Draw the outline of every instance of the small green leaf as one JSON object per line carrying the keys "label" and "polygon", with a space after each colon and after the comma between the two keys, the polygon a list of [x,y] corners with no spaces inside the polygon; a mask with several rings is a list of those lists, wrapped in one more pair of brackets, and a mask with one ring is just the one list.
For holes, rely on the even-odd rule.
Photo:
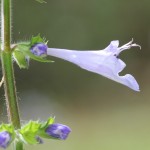
{"label": "small green leaf", "polygon": [[37,134],[41,137],[49,139],[56,139],[48,135],[45,131],[49,125],[53,124],[55,120],[56,119],[51,117],[49,118],[48,119],[46,122],[41,123],[40,129],[39,130]]}
{"label": "small green leaf", "polygon": [[41,124],[37,121],[31,121],[23,127],[21,127],[23,128],[19,130],[19,132],[22,136],[22,138],[20,139],[22,139],[24,143],[33,144],[38,144],[38,141],[36,140],[37,132],[39,131]]}
{"label": "small green leaf", "polygon": [[39,33],[37,36],[33,36],[31,39],[31,41],[30,45],[33,46],[34,44],[41,43],[46,43],[46,39],[42,38]]}
{"label": "small green leaf", "polygon": [[0,132],[5,130],[6,131],[10,132],[10,133],[14,132],[14,127],[10,124],[3,124],[3,122],[0,126]]}
{"label": "small green leaf", "polygon": [[15,135],[15,130],[12,124],[3,124],[3,122],[0,126],[0,132],[5,131],[7,131],[11,136],[11,142],[15,139],[16,133]]}
{"label": "small green leaf", "polygon": [[28,60],[27,59],[24,54],[20,51],[17,50],[13,52],[13,56],[16,62],[21,69],[23,68],[25,68],[23,69],[28,68],[29,64]]}
{"label": "small green leaf", "polygon": [[46,122],[41,123],[41,127],[39,128],[47,128],[49,125],[54,123],[55,122],[55,118],[51,117],[49,118],[48,119]]}

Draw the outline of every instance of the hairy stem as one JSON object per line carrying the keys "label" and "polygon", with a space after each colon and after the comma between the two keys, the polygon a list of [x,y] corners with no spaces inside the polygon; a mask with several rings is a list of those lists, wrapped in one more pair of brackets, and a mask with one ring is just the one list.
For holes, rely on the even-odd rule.
{"label": "hairy stem", "polygon": [[[11,0],[1,0],[1,56],[2,68],[4,79],[4,85],[6,104],[8,117],[9,123],[14,124],[12,125],[16,128],[14,129],[19,129],[21,126],[20,122],[19,111],[18,107],[16,90],[15,83],[14,73],[12,57],[11,44],[10,46],[11,36],[11,13]],[[19,143],[16,143],[16,147],[15,150],[23,150],[23,145]]]}
{"label": "hairy stem", "polygon": [[19,128],[20,128],[20,122],[18,108],[16,92],[14,79],[13,68],[12,61],[12,57],[11,53],[3,51],[1,55],[2,64],[2,68],[4,77],[4,84],[5,96],[8,116],[9,122],[13,124],[16,129]]}

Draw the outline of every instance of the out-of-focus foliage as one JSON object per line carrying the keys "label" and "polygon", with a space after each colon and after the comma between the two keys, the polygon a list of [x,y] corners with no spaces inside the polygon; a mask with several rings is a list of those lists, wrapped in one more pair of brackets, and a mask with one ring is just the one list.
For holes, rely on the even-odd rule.
{"label": "out-of-focus foliage", "polygon": [[[49,47],[65,48],[70,49],[103,49],[113,40],[119,39],[122,44],[128,42],[132,37],[136,43],[141,45],[142,50],[136,49],[130,50],[130,53],[124,51],[120,56],[127,64],[127,68],[125,68],[124,73],[130,73],[134,75],[140,85],[141,92],[137,93],[123,86],[98,75],[82,70],[76,66],[55,58],[49,58],[56,63],[45,64],[31,61],[29,70],[21,70],[16,66],[15,71],[19,100],[21,114],[23,122],[27,120],[40,118],[42,120],[50,115],[56,116],[56,121],[69,125],[72,129],[70,136],[65,142],[55,141],[47,142],[46,145],[41,145],[33,147],[26,147],[30,150],[37,150],[49,148],[63,150],[89,150],[93,149],[112,150],[150,150],[150,122],[149,118],[150,110],[150,91],[149,93],[150,82],[150,0],[144,0],[85,0],[47,0],[47,3],[42,5],[33,0],[26,1],[24,0],[12,0],[13,4],[13,27],[12,42],[26,40],[39,33],[44,36],[49,40]],[[0,106],[1,119],[5,119],[4,104]],[[5,99],[1,89],[1,100]]]}
{"label": "out-of-focus foliage", "polygon": [[37,2],[42,3],[46,3],[46,1],[42,0],[36,0]]}

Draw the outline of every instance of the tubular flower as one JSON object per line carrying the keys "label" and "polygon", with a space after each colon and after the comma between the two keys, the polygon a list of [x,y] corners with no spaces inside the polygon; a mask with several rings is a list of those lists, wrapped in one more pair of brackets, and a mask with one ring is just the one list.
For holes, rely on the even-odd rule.
{"label": "tubular flower", "polygon": [[2,131],[4,132],[0,132],[0,147],[5,148],[7,148],[10,143],[11,139],[11,138],[10,134],[6,131]]}
{"label": "tubular flower", "polygon": [[48,55],[60,58],[75,64],[82,68],[83,69],[99,74],[105,77],[115,81],[124,85],[136,91],[139,91],[139,86],[137,82],[134,77],[130,74],[127,74],[123,76],[119,76],[119,74],[126,66],[126,64],[120,59],[119,58],[119,54],[123,51],[132,47],[141,47],[133,42],[133,40],[126,44],[120,47],[119,46],[119,41],[117,40],[115,41],[111,41],[111,42],[105,49],[101,50],[85,51],[72,50],[53,48],[48,48],[46,44],[40,43],[35,44],[31,49],[30,49],[33,54],[39,56],[44,55]]}
{"label": "tubular flower", "polygon": [[60,139],[61,140],[65,140],[68,136],[68,135],[71,131],[71,130],[68,126],[61,124],[53,124],[49,125],[45,131],[48,135],[54,138]]}
{"label": "tubular flower", "polygon": [[118,47],[119,45],[119,41],[117,40],[115,41],[111,41],[111,43],[106,48],[102,50],[86,51],[69,50],[65,49],[49,48],[47,50],[47,55],[48,55],[60,58],[68,61],[77,65],[83,69],[96,73],[115,81],[124,85],[136,91],[139,91],[139,86],[137,82],[133,76],[129,74],[127,74],[123,76],[119,76],[119,73],[124,69],[126,65],[122,60],[118,58],[119,54],[124,50],[129,49],[132,47],[141,47],[133,42],[133,40],[126,44],[120,47]]}

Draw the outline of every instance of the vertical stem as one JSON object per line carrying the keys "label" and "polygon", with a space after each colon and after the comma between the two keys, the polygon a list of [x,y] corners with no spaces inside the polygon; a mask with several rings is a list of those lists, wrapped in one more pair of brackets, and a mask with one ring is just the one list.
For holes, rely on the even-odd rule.
{"label": "vertical stem", "polygon": [[11,28],[10,13],[10,7],[11,3],[10,0],[1,0],[1,34],[2,38],[1,36],[2,44],[2,49],[6,51],[10,51],[10,43],[11,35],[10,33],[11,31],[10,26]]}
{"label": "vertical stem", "polygon": [[16,150],[24,150],[23,147],[22,142],[14,142],[13,149]]}
{"label": "vertical stem", "polygon": [[20,121],[18,108],[16,92],[14,80],[13,69],[12,61],[12,57],[11,53],[3,51],[1,55],[2,64],[2,68],[4,77],[4,83],[5,97],[6,101],[7,111],[9,122],[13,124],[16,129],[19,128],[20,128]]}
{"label": "vertical stem", "polygon": [[[20,122],[19,111],[18,107],[16,90],[15,83],[14,72],[12,59],[11,44],[10,46],[11,36],[11,9],[11,0],[1,0],[1,43],[1,56],[2,68],[4,79],[4,86],[6,102],[8,118],[10,124],[11,123],[14,125],[15,129],[19,129],[21,126]],[[23,145],[19,142],[17,143],[16,144],[16,150],[23,150]]]}

